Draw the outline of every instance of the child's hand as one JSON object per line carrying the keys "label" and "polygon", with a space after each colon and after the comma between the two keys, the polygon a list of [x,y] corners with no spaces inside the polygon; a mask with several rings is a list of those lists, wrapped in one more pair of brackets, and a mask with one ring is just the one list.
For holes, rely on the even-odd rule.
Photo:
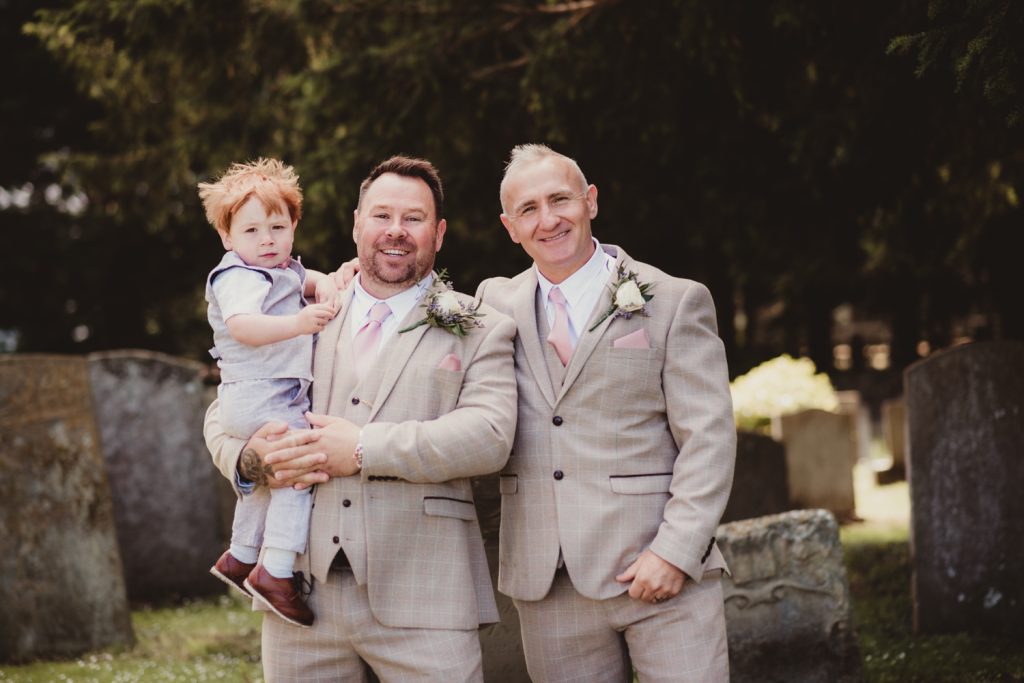
{"label": "child's hand", "polygon": [[339,292],[339,288],[335,283],[334,278],[327,276],[319,278],[316,283],[315,296],[316,303],[321,304],[329,304],[336,309]]}
{"label": "child's hand", "polygon": [[320,332],[326,325],[336,315],[336,310],[332,304],[324,303],[318,303],[309,305],[302,309],[296,316],[298,330],[298,334],[312,334]]}

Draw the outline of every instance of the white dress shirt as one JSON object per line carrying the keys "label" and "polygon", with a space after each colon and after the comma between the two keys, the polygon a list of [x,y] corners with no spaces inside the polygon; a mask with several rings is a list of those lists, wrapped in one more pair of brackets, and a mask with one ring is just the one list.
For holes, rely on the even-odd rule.
{"label": "white dress shirt", "polygon": [[594,237],[595,252],[587,262],[569,277],[557,285],[549,281],[534,265],[542,298],[545,303],[545,309],[549,329],[553,324],[555,312],[554,305],[548,298],[550,290],[557,286],[566,299],[566,307],[569,320],[570,336],[574,349],[578,343],[580,335],[587,330],[587,326],[595,307],[599,302],[604,303],[609,293],[607,286],[611,279],[610,274],[614,271],[615,259],[605,252]]}
{"label": "white dress shirt", "polygon": [[[391,313],[381,324],[381,336],[378,351],[398,332],[400,324],[420,300],[433,281],[433,274],[429,273],[423,279],[407,289],[382,301],[390,307]],[[381,301],[368,293],[361,285],[361,273],[355,279],[353,297],[350,307],[350,332],[352,339],[369,319],[369,312],[375,304]]]}

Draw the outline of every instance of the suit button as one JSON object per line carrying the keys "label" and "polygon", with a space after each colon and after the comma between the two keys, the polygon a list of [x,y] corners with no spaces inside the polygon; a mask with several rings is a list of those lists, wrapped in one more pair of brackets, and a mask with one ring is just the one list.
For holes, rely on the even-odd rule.
{"label": "suit button", "polygon": [[354,405],[359,405],[360,401],[359,397],[353,396],[350,402]]}
{"label": "suit button", "polygon": [[351,506],[351,501],[348,499],[344,499],[342,502],[343,507],[347,508]]}
{"label": "suit button", "polygon": [[339,544],[340,542],[340,540],[338,536],[334,536],[332,539],[333,543],[335,544]]}
{"label": "suit button", "polygon": [[556,426],[561,426],[563,423],[563,418],[560,416],[554,416],[552,420],[552,423]]}
{"label": "suit button", "polygon": [[562,480],[564,476],[564,473],[560,470],[556,470],[553,474],[554,479],[557,480]]}

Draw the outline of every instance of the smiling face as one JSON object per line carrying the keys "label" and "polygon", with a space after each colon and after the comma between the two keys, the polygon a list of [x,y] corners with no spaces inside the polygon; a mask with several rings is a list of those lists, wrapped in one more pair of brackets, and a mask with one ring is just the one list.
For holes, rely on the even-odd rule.
{"label": "smiling face", "polygon": [[274,209],[269,213],[257,197],[252,196],[232,215],[229,232],[219,231],[225,249],[234,250],[246,264],[267,268],[274,268],[285,264],[290,257],[297,221],[293,221],[283,206]]}
{"label": "smiling face", "polygon": [[565,159],[557,156],[549,156],[524,165],[509,173],[502,190],[506,213],[501,214],[501,220],[513,241],[522,246],[544,276],[554,283],[563,281],[586,263],[594,251],[590,222],[597,214],[597,189],[594,185],[582,186],[579,175]]}
{"label": "smiling face", "polygon": [[363,195],[360,207],[356,210],[353,238],[356,243],[360,266],[360,282],[367,292],[380,299],[385,299],[410,287],[427,275],[433,267],[435,256],[442,244],[447,222],[436,219],[433,196],[427,184],[419,178],[386,173],[373,181]]}

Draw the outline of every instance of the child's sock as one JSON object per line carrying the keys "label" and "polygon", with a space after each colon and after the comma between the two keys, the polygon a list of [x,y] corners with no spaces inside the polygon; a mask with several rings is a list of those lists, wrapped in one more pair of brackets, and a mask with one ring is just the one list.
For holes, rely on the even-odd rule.
{"label": "child's sock", "polygon": [[231,555],[237,560],[244,564],[253,564],[257,562],[259,550],[257,547],[247,546],[231,543],[229,550]]}
{"label": "child's sock", "polygon": [[294,571],[294,567],[296,552],[267,547],[265,551],[263,561],[263,565],[267,572],[276,578],[292,578]]}

